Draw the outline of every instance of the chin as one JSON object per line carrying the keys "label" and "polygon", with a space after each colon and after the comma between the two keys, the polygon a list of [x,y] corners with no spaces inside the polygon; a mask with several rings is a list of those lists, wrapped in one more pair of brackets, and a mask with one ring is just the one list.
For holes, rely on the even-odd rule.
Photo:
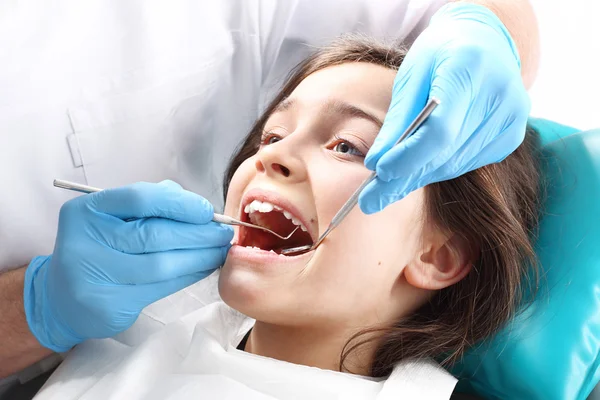
{"label": "chin", "polygon": [[228,260],[222,268],[219,278],[218,287],[221,298],[230,307],[253,319],[267,323],[279,325],[292,325],[298,322],[298,309],[299,305],[297,294],[289,284],[289,279],[283,271],[279,274],[275,274],[271,271],[260,270],[253,264],[248,265]]}
{"label": "chin", "polygon": [[253,318],[256,318],[256,311],[263,308],[268,299],[268,293],[262,280],[251,270],[243,268],[238,268],[227,261],[221,271],[218,284],[219,293],[222,299],[226,304],[240,312]]}

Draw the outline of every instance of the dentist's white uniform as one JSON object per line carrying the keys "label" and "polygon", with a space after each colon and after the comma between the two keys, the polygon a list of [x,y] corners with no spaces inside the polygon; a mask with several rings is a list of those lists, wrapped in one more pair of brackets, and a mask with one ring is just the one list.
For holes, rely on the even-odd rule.
{"label": "dentist's white uniform", "polygon": [[446,0],[219,0],[127,0],[45,1],[0,2],[0,219],[0,271],[27,265],[33,256],[52,253],[60,205],[74,195],[51,187],[55,177],[99,187],[112,187],[139,181],[156,182],[170,178],[221,206],[221,180],[230,155],[291,68],[312,51],[310,45],[325,44],[343,32],[361,32],[378,37],[401,40],[414,38],[427,25],[429,18]]}

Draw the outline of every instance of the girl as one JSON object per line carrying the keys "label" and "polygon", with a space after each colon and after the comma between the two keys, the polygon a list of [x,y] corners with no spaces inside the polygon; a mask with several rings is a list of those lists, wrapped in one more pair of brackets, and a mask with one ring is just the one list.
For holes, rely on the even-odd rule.
{"label": "girl", "polygon": [[535,132],[528,132],[522,146],[502,162],[479,169],[455,179],[426,186],[379,213],[365,216],[357,207],[317,250],[296,257],[277,254],[283,248],[313,243],[326,228],[337,211],[370,172],[364,167],[364,157],[377,134],[389,107],[396,72],[406,51],[362,38],[345,38],[318,52],[300,64],[251,131],[231,161],[225,180],[226,214],[269,227],[284,235],[300,227],[289,241],[283,241],[256,229],[239,228],[217,282],[222,300],[205,306],[162,328],[140,344],[128,347],[111,340],[87,342],[75,349],[48,384],[44,394],[102,397],[108,394],[129,398],[328,398],[449,398],[457,380],[431,360],[450,366],[471,345],[497,332],[514,314],[527,287],[525,277],[535,264],[531,241],[538,215],[538,169]]}

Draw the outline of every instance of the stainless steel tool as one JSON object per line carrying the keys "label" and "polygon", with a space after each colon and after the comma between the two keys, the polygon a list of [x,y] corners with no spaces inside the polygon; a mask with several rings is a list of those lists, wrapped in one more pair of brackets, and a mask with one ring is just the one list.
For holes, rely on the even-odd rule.
{"label": "stainless steel tool", "polygon": [[[280,250],[283,255],[298,255],[316,249],[331,232],[331,231],[337,227],[356,205],[360,194],[364,188],[376,178],[376,173],[374,170],[369,176],[356,190],[333,218],[328,227],[313,245],[307,245]],[[413,121],[401,136],[395,144],[396,145],[403,141],[407,137],[417,130],[429,116],[436,107],[440,104],[439,100],[435,98],[431,98],[424,108]]]}
{"label": "stainless steel tool", "polygon": [[[288,235],[284,237],[265,227],[241,221],[237,219],[224,215],[215,213],[212,220],[216,222],[228,225],[234,225],[243,226],[251,228],[259,229],[272,234],[277,237],[283,240],[287,240],[299,229],[299,225]],[[53,184],[56,187],[69,190],[88,194],[101,191],[102,189],[90,186],[75,183],[63,180],[55,179]]]}

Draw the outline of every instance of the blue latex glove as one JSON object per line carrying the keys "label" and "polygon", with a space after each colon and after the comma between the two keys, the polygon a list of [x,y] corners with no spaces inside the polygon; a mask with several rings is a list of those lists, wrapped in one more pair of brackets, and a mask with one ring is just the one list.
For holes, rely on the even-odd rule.
{"label": "blue latex glove", "polygon": [[[378,178],[363,190],[359,199],[360,208],[366,213],[374,213],[425,185],[454,178],[485,165],[501,161],[516,149],[523,141],[530,104],[520,73],[520,61],[515,44],[501,21],[485,7],[466,3],[451,3],[441,8],[433,17],[430,24],[414,42],[398,72],[394,84],[391,104],[383,126],[365,160],[366,167],[376,171]],[[422,127],[396,147],[392,148],[402,133],[423,108],[431,95],[442,101]]]}
{"label": "blue latex glove", "polygon": [[26,271],[24,293],[25,311],[30,330],[42,345],[57,352],[62,352],[87,339],[110,337],[130,327],[144,307],[205,277],[224,262],[233,234],[230,227],[211,222],[214,208],[206,199],[182,189],[177,183],[166,181],[159,184],[141,183],[82,196],[65,203],[60,212],[57,236],[53,255],[33,259]]}

